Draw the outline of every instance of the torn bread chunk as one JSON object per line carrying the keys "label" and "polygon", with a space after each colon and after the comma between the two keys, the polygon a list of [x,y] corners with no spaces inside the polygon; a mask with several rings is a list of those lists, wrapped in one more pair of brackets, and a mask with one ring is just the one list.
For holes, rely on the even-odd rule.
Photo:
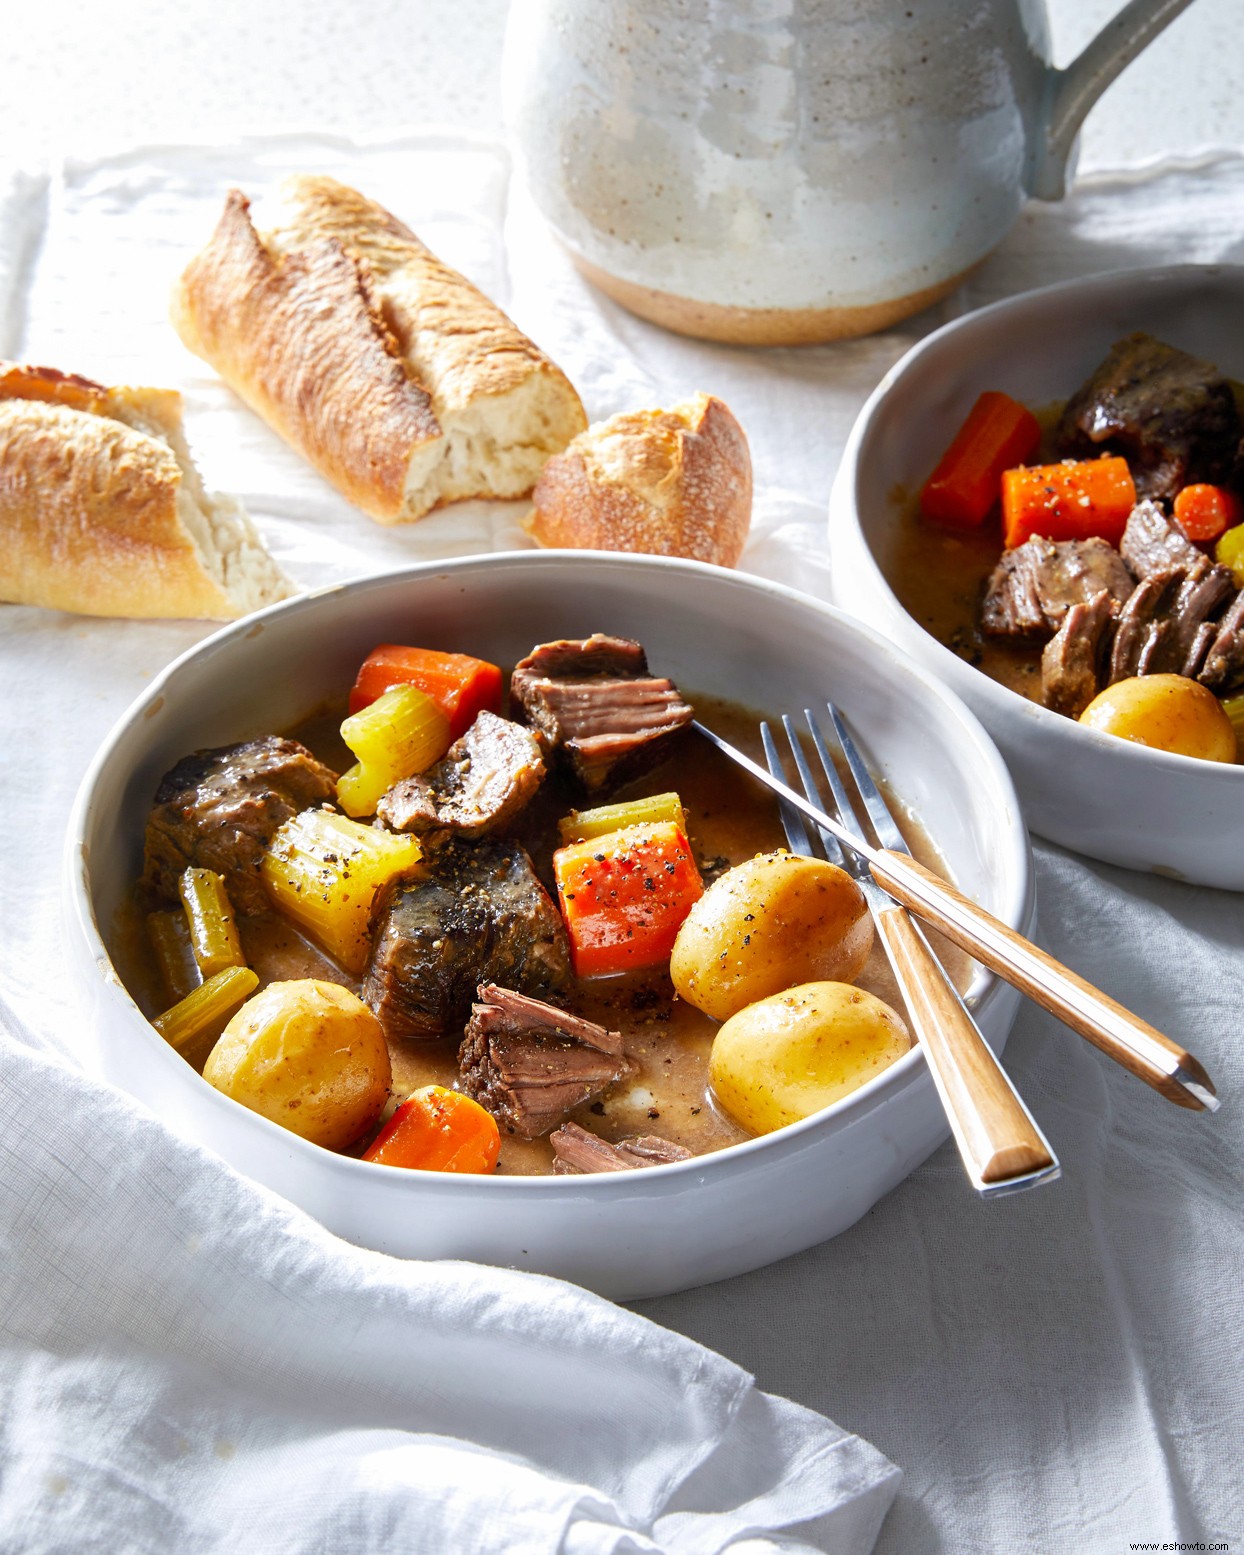
{"label": "torn bread chunk", "polygon": [[173,322],[186,345],[216,368],[228,384],[353,503],[383,524],[415,520],[441,504],[468,498],[516,498],[529,494],[546,460],[587,425],[581,402],[564,374],[466,279],[436,258],[409,229],[376,202],[329,177],[302,175],[291,179],[252,217],[249,199],[233,190],[214,236],[182,275],[173,299]]}
{"label": "torn bread chunk", "polygon": [[235,498],[206,491],[182,431],[182,396],[168,389],[106,386],[50,368],[0,364],[0,599],[85,614],[116,617],[234,619],[293,594],[295,587],[268,553],[247,514]]}

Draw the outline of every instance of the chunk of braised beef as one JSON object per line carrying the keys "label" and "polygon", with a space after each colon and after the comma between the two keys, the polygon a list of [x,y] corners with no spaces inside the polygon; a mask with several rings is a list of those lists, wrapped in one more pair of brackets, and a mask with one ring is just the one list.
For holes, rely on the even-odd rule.
{"label": "chunk of braised beef", "polygon": [[479,979],[497,980],[537,995],[557,993],[570,982],[569,950],[562,919],[521,846],[487,837],[475,843],[451,840],[425,856],[415,877],[394,887],[381,907],[373,937],[373,950],[361,993],[392,1038],[425,1039],[463,1030]]}
{"label": "chunk of braised beef", "polygon": [[1197,675],[1199,681],[1217,694],[1226,695],[1235,690],[1244,679],[1244,590],[1241,590],[1217,624],[1217,630],[1205,649],[1203,664]]}
{"label": "chunk of braised beef", "polygon": [[572,1122],[567,1122],[549,1136],[555,1155],[554,1174],[584,1174],[631,1170],[690,1159],[693,1153],[684,1147],[657,1136],[638,1136],[611,1143]]}
{"label": "chunk of braised beef", "polygon": [[542,782],[546,771],[540,744],[530,730],[484,709],[442,759],[426,772],[397,783],[379,802],[377,816],[392,829],[434,837],[449,833],[472,839],[507,825],[521,812]]}
{"label": "chunk of braised beef", "polygon": [[522,679],[526,675],[559,679],[595,676],[610,678],[644,676],[649,673],[645,650],[637,641],[594,632],[588,639],[560,639],[537,645],[516,667],[515,673]]}
{"label": "chunk of braised beef", "polygon": [[1117,618],[1107,679],[1107,685],[1123,679],[1154,672],[1153,665],[1170,633],[1167,609],[1184,575],[1178,571],[1150,574],[1138,583]]}
{"label": "chunk of braised beef", "polygon": [[1056,542],[1037,537],[1005,552],[989,578],[981,613],[982,629],[990,636],[1019,639],[1045,637],[1057,631],[1071,605],[1086,603],[1104,592],[1117,608],[1131,593],[1134,582],[1116,549],[1100,539]]}
{"label": "chunk of braised beef", "polygon": [[1168,631],[1163,640],[1156,666],[1157,672],[1182,674],[1193,678],[1197,674],[1217,633],[1214,619],[1236,592],[1233,576],[1228,569],[1201,557],[1193,568],[1182,576],[1168,607]]}
{"label": "chunk of braised beef", "polygon": [[1126,458],[1140,497],[1170,499],[1184,485],[1193,482],[1220,483],[1231,475],[1242,431],[1240,415],[1229,382],[1215,366],[1139,331],[1117,342],[1091,377],[1067,402],[1054,434],[1059,457],[1091,458],[1107,452]]}
{"label": "chunk of braised beef", "polygon": [[337,776],[296,740],[268,736],[224,747],[198,751],[180,761],[161,779],[145,834],[144,888],[157,899],[176,901],[178,880],[188,866],[210,869],[223,876],[232,905],[241,914],[262,914],[270,905],[260,877],[260,863],[278,827],[291,816],[335,798]]}
{"label": "chunk of braised beef", "polygon": [[1076,603],[1069,608],[1057,633],[1045,646],[1042,656],[1042,699],[1046,707],[1065,716],[1077,718],[1099,692],[1109,657],[1109,650],[1114,621],[1115,603],[1104,590],[1087,603]]}
{"label": "chunk of braised beef", "polygon": [[628,1069],[620,1034],[510,988],[481,983],[459,1053],[459,1067],[464,1090],[492,1113],[508,1132],[530,1140],[555,1128],[576,1107],[602,1093]]}
{"label": "chunk of braised beef", "polygon": [[640,773],[664,757],[674,738],[695,716],[670,679],[650,675],[643,647],[631,640],[596,634],[583,640],[561,640],[539,645],[515,667],[510,684],[511,699],[549,751],[555,751],[581,789],[593,795]]}
{"label": "chunk of braised beef", "polygon": [[1192,569],[1204,560],[1204,554],[1181,533],[1156,502],[1143,500],[1135,506],[1129,516],[1120,545],[1120,552],[1124,562],[1136,579],[1143,579],[1152,575]]}

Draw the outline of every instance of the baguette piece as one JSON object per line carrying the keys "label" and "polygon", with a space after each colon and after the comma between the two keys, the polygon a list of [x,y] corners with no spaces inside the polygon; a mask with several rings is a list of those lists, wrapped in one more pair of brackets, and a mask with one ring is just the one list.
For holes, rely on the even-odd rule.
{"label": "baguette piece", "polygon": [[124,617],[233,619],[292,594],[293,585],[269,555],[245,512],[235,498],[206,493],[183,436],[181,394],[167,389],[107,386],[53,369],[0,362],[0,599],[85,614]]}
{"label": "baguette piece", "polygon": [[692,558],[733,567],[741,556],[750,526],[752,502],[752,470],[746,435],[728,407],[720,399],[701,393],[668,409],[650,409],[621,414],[593,425],[547,463],[533,494],[534,508],[525,526],[543,546],[613,550]]}
{"label": "baguette piece", "polygon": [[175,290],[171,317],[185,345],[210,363],[237,393],[353,503],[381,523],[415,520],[439,505],[471,497],[514,498],[529,494],[545,461],[587,425],[580,400],[564,374],[466,279],[436,258],[412,232],[380,205],[328,176],[300,175],[286,181],[256,227],[246,195],[233,190],[214,236],[187,268]]}

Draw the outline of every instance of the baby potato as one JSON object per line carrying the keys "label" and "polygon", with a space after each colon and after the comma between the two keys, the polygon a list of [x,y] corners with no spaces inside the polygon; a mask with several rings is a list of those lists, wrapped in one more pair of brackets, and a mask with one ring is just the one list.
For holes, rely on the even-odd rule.
{"label": "baby potato", "polygon": [[879,998],[857,987],[834,981],[818,981],[795,987],[747,1007],[727,1020],[714,1037],[710,1058],[710,1079],[719,1102],[739,1123],[760,1135],[807,1117],[863,1085],[908,1051],[912,1043],[903,1019]]}
{"label": "baby potato", "polygon": [[781,851],[757,856],[734,867],[718,878],[694,905],[678,931],[671,956],[670,972],[677,994],[714,1019],[725,1021],[747,1006],[794,985],[824,980],[850,982],[862,972],[872,948],[874,927],[861,889],[842,869],[825,861]]}
{"label": "baby potato", "polygon": [[332,982],[308,979],[272,983],[248,1000],[232,1018],[209,1055],[203,1071],[204,1078],[228,1096],[304,1138],[330,1149],[341,1150],[354,1142],[377,1120],[388,1098],[391,1079],[390,1055],[380,1020],[355,994]]}
{"label": "baby potato", "polygon": [[1080,716],[1081,723],[1146,746],[1211,761],[1234,763],[1238,757],[1234,729],[1220,701],[1205,687],[1183,675],[1157,674],[1120,680],[1098,694]]}

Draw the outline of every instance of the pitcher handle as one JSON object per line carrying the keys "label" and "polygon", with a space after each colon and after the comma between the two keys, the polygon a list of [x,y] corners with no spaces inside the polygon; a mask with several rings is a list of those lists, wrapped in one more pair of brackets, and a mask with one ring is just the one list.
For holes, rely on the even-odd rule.
{"label": "pitcher handle", "polygon": [[1066,69],[1048,71],[1045,105],[1028,182],[1031,195],[1044,200],[1059,200],[1065,193],[1069,158],[1082,122],[1101,94],[1159,33],[1191,4],[1191,0],[1131,0],[1110,20]]}

